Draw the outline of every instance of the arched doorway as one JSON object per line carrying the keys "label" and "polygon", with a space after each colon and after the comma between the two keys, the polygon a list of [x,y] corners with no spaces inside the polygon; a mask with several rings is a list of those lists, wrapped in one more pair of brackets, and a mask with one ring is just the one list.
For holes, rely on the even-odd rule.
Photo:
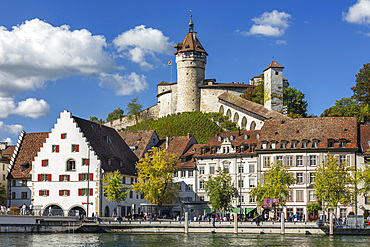
{"label": "arched doorway", "polygon": [[68,213],[68,216],[78,216],[85,215],[86,217],[86,213],[85,209],[79,206],[74,206],[76,207],[71,208]]}
{"label": "arched doorway", "polygon": [[219,113],[224,114],[224,107],[221,105],[219,109]]}
{"label": "arched doorway", "polygon": [[106,206],[104,212],[104,217],[109,217],[110,215],[110,210],[108,206]]}
{"label": "arched doorway", "polygon": [[255,130],[256,126],[256,124],[253,120],[250,126],[250,130]]}
{"label": "arched doorway", "polygon": [[233,122],[234,122],[238,123],[239,119],[239,116],[237,112],[234,114]]}
{"label": "arched doorway", "polygon": [[232,118],[231,110],[229,108],[226,113],[226,116],[228,116],[228,119],[231,120]]}
{"label": "arched doorway", "polygon": [[64,214],[63,210],[60,206],[56,205],[50,205],[43,210],[43,214],[41,215],[46,216],[64,216]]}
{"label": "arched doorway", "polygon": [[242,118],[241,127],[242,129],[246,130],[247,122],[247,121],[246,117],[244,117]]}

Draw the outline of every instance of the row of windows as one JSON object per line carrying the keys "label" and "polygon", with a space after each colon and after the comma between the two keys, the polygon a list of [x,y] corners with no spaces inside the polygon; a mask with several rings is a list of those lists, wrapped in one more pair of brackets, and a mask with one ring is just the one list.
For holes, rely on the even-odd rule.
{"label": "row of windows", "polygon": [[[71,144],[71,152],[79,152],[79,145],[77,144]],[[59,153],[60,151],[60,146],[58,145],[52,145],[52,153]]]}
{"label": "row of windows", "polygon": [[180,177],[184,178],[185,177],[190,177],[188,178],[194,177],[194,175],[193,170],[188,170],[186,173],[186,170],[182,170],[174,172],[174,177]]}
{"label": "row of windows", "polygon": [[[305,163],[310,166],[317,166],[318,162],[318,156],[314,155],[305,156],[301,155],[294,156],[290,155],[292,156],[275,156],[275,164],[276,162],[280,162],[283,164],[281,165],[290,166],[303,166]],[[263,166],[265,167],[269,167],[271,162],[271,157],[269,156],[264,156],[263,159]],[[347,155],[338,155],[340,156],[335,156],[341,164],[342,163],[347,162],[349,163],[349,158],[347,161]],[[328,155],[324,155],[324,161],[322,162],[326,162],[327,156]]]}
{"label": "row of windows", "polygon": [[[295,197],[295,201],[298,202],[304,202],[304,190],[296,190]],[[308,193],[308,201],[316,201],[316,199],[315,190],[309,190]],[[294,201],[293,194],[293,190],[289,190],[288,193],[287,201],[289,202],[293,202]]]}
{"label": "row of windows", "polygon": [[[78,191],[78,196],[93,196],[93,189],[83,188],[79,188]],[[50,195],[50,194],[49,190],[39,190],[39,196],[42,196],[46,197]],[[70,190],[59,190],[59,196],[70,196]]]}
{"label": "row of windows", "polygon": [[[78,176],[78,181],[89,181],[87,180],[93,181],[93,173],[79,173]],[[48,181],[52,181],[52,174],[38,174],[38,181],[44,182]],[[70,175],[59,175],[59,181],[70,181]]]}
{"label": "row of windows", "polygon": [[[20,199],[30,199],[28,197],[28,193],[26,192],[21,192],[21,198]],[[11,199],[17,199],[19,198],[16,198],[16,192],[12,192],[11,197]]]}
{"label": "row of windows", "polygon": [[[341,148],[345,148],[347,147],[347,143],[346,140],[340,140],[339,143],[339,147]],[[298,146],[298,141],[291,141],[290,149],[291,148],[297,148]],[[328,147],[330,148],[334,147],[335,140],[330,139],[329,141],[328,139]],[[286,141],[282,141],[280,147],[282,149],[286,149],[287,147],[288,142]],[[302,141],[301,149],[302,148],[308,148],[308,145],[309,141]],[[314,140],[312,143],[312,148],[318,148],[318,140]],[[277,145],[277,142],[271,142],[270,147],[272,149],[276,149]],[[266,149],[267,147],[267,142],[263,142],[261,147],[262,149]]]}
{"label": "row of windows", "polygon": [[[185,184],[185,191],[193,191],[193,184]],[[181,183],[177,183],[179,191],[182,191],[183,190],[182,185]]]}
{"label": "row of windows", "polygon": [[[250,164],[248,165],[249,171],[249,173],[255,173],[255,164]],[[207,174],[215,174],[215,167],[214,165],[210,165],[209,168],[209,173]],[[240,173],[244,173],[246,167],[243,165],[239,165],[238,168],[238,172]],[[205,174],[205,166],[199,166],[199,174]],[[229,165],[223,165],[224,170],[229,171]]]}
{"label": "row of windows", "polygon": [[[43,159],[41,164],[42,167],[49,167],[49,160],[47,159]],[[89,164],[89,159],[86,158],[82,158],[82,162],[81,165],[84,166],[88,166]],[[69,167],[72,168],[72,166],[75,170],[75,160],[71,159],[68,160],[67,161],[67,165],[68,163],[72,164],[74,164]],[[68,166],[67,167],[68,169]]]}

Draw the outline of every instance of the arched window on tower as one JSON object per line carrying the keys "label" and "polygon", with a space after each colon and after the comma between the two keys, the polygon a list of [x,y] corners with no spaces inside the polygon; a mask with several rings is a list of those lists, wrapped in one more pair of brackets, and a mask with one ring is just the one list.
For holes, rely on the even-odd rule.
{"label": "arched window on tower", "polygon": [[252,121],[250,126],[250,130],[255,130],[256,126],[256,125],[255,121]]}

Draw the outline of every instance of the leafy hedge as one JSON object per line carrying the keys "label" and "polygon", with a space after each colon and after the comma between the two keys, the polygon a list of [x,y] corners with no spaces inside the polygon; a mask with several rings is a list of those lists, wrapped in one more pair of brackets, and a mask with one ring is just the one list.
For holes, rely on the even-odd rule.
{"label": "leafy hedge", "polygon": [[220,127],[215,123],[211,120],[218,118],[219,113],[188,112],[183,113],[170,115],[159,119],[158,120],[148,119],[137,124],[126,128],[127,131],[142,130],[146,129],[148,130],[155,129],[160,139],[161,138],[165,138],[167,136],[173,137],[174,136],[184,136],[188,133],[194,135],[198,143],[205,144],[215,133],[220,131]]}

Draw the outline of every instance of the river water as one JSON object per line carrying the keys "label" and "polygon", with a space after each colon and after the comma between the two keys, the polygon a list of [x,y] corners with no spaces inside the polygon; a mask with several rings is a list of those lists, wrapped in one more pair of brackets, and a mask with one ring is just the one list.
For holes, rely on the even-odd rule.
{"label": "river water", "polygon": [[162,247],[183,246],[194,246],[198,247],[205,246],[292,246],[296,247],[317,246],[323,246],[327,247],[336,246],[370,246],[370,236],[326,236],[304,235],[257,235],[241,234],[237,235],[229,234],[194,234],[184,235],[183,233],[175,234],[130,234],[120,233],[114,234],[112,233],[102,234],[12,234],[0,233],[0,246],[32,246],[36,247],[43,246],[56,246],[61,247],[66,246],[70,247],[79,246],[158,246]]}

